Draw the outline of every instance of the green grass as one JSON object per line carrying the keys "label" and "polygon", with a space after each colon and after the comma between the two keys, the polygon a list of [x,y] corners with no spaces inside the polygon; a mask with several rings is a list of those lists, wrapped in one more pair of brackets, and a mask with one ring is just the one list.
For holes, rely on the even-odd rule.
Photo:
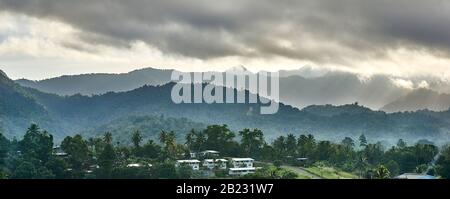
{"label": "green grass", "polygon": [[297,173],[298,177],[295,179],[312,179],[307,176]]}
{"label": "green grass", "polygon": [[325,179],[354,179],[358,178],[356,175],[346,172],[340,170],[335,168],[329,167],[308,167],[310,168],[305,168],[305,170],[316,175],[320,176]]}

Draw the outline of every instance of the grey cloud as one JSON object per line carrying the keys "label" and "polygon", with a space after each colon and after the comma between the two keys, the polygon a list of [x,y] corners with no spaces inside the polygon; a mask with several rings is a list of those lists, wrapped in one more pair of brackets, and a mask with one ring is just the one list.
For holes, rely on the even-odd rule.
{"label": "grey cloud", "polygon": [[[83,30],[80,37],[89,42],[125,47],[129,47],[130,42],[140,40],[159,48],[162,52],[197,58],[206,59],[228,56],[264,57],[277,56],[320,62],[350,64],[351,60],[375,59],[384,57],[386,50],[402,47],[424,49],[437,55],[450,57],[450,2],[443,0],[431,0],[427,1],[417,0],[309,0],[282,0],[278,1],[264,0],[236,0],[226,1],[192,0],[177,1],[171,0],[126,0],[80,0],[76,1],[64,0],[0,0],[0,10],[4,10],[22,13],[32,16],[60,20]],[[289,40],[295,48],[284,48],[275,42],[281,39]],[[320,44],[327,41],[337,44],[336,48]],[[306,42],[319,44],[314,48],[302,44]]]}

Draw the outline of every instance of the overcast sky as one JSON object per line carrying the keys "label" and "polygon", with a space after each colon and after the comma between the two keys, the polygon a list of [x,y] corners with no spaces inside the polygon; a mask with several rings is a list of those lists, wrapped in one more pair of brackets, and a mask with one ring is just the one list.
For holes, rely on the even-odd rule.
{"label": "overcast sky", "polygon": [[378,74],[388,74],[407,77],[421,75],[428,75],[450,79],[450,1],[442,0],[259,0],[229,0],[223,1],[201,0],[49,0],[0,0],[0,68],[13,78],[39,79],[61,75],[97,72],[125,72],[142,67],[172,68],[183,70],[222,70],[242,64],[252,70],[274,70],[299,68],[306,65],[316,68],[351,71],[365,75]]}

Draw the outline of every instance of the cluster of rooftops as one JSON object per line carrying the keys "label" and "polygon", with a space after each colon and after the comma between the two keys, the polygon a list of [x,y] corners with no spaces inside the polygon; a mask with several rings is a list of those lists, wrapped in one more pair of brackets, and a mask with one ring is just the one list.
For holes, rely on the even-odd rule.
{"label": "cluster of rooftops", "polygon": [[184,166],[188,166],[192,168],[192,170],[211,170],[215,169],[224,170],[228,170],[228,174],[232,176],[249,174],[255,172],[257,168],[253,164],[255,159],[249,158],[220,158],[220,152],[212,150],[206,150],[204,151],[191,153],[191,159],[179,160],[176,161],[176,167]]}

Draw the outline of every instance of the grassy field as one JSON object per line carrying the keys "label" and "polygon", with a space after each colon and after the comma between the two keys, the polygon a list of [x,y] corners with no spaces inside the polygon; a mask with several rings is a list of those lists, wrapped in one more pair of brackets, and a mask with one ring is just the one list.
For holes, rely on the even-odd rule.
{"label": "grassy field", "polygon": [[310,168],[305,168],[305,170],[313,174],[320,176],[325,179],[355,179],[359,177],[355,175],[347,172],[345,172],[334,168],[328,167],[308,167]]}
{"label": "grassy field", "polygon": [[312,179],[308,176],[297,173],[298,177],[295,179]]}

